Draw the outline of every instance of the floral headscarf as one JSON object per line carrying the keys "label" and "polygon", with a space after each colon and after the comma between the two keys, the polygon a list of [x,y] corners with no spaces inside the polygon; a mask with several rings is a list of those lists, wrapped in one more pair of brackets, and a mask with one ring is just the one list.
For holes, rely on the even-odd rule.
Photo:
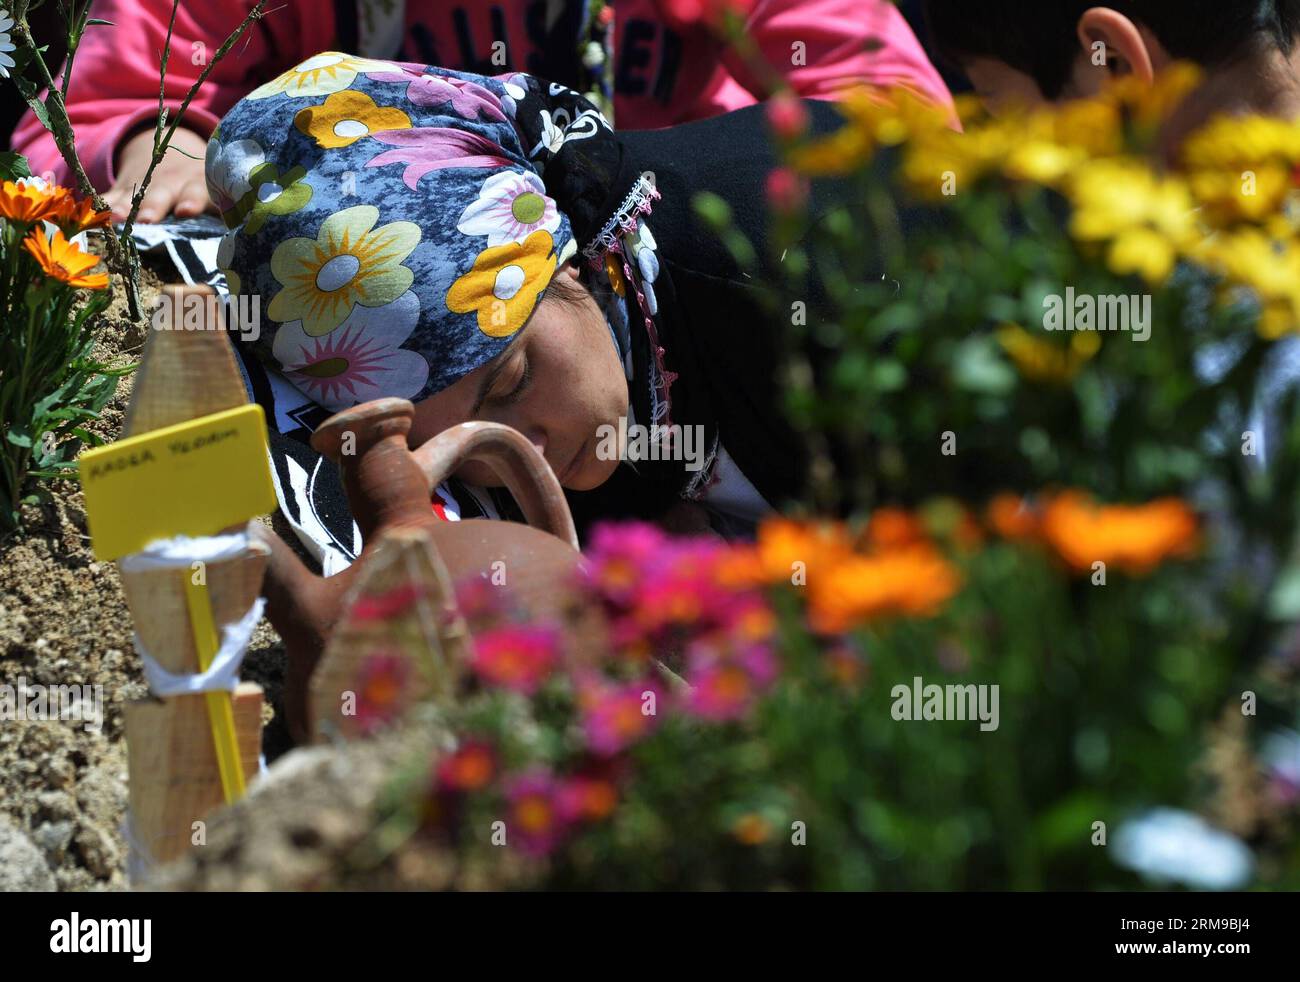
{"label": "floral headscarf", "polygon": [[[631,288],[648,329],[653,417],[666,419],[668,382],[654,328],[654,244],[641,220],[657,194],[649,177],[622,174],[622,151],[604,117],[579,94],[524,74],[491,77],[326,51],[251,92],[227,114],[208,144],[206,170],[210,193],[230,231],[217,258],[233,294],[260,299],[259,352],[314,402],[335,410],[387,395],[417,400],[440,391],[499,354],[529,318],[557,267],[581,250],[590,268],[601,270],[620,297]],[[610,320],[630,376],[634,350],[622,306]]]}

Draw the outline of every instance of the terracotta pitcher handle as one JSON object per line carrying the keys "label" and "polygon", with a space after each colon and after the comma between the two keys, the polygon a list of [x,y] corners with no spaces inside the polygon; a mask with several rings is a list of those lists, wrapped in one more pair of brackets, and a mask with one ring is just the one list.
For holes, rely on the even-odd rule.
{"label": "terracotta pitcher handle", "polygon": [[481,462],[490,467],[502,481],[518,503],[528,524],[554,535],[577,550],[579,546],[574,523],[561,487],[552,469],[535,446],[516,430],[498,423],[475,421],[448,428],[414,451],[415,461],[429,482],[430,491],[466,462]]}

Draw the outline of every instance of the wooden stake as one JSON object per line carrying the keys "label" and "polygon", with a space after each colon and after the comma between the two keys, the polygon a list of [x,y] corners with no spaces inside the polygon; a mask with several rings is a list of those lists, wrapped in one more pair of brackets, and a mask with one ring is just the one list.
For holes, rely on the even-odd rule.
{"label": "wooden stake", "polygon": [[416,703],[429,697],[447,699],[453,695],[467,656],[468,630],[455,604],[449,576],[426,531],[399,527],[381,534],[377,550],[344,600],[346,612],[333,632],[309,683],[310,734],[317,743],[336,737],[352,738],[364,733],[371,719],[365,688],[367,670],[375,657],[390,659],[388,672],[397,671],[400,689],[382,709],[385,721],[394,721]]}
{"label": "wooden stake", "polygon": [[[132,703],[125,714],[130,774],[130,801],[135,839],[152,862],[163,862],[177,857],[191,844],[195,822],[225,801],[205,696],[195,695]],[[205,288],[165,287],[160,330],[153,330],[148,338],[126,417],[124,436],[132,436],[248,403],[247,395],[222,325],[205,323],[206,330],[181,330],[179,311],[186,295],[211,293]],[[167,569],[122,573],[125,596],[144,649],[169,672],[190,674],[201,670],[186,595],[187,572]],[[270,550],[256,542],[248,554],[207,564],[205,574],[214,623],[218,628],[240,620],[258,597]],[[260,745],[262,693],[259,686],[243,683],[235,693],[233,712],[239,755],[245,775],[256,775]]]}

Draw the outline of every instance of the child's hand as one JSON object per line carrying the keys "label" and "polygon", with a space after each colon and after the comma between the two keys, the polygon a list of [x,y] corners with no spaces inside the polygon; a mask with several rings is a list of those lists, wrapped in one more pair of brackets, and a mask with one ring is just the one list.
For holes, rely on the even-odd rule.
{"label": "child's hand", "polygon": [[[173,212],[177,218],[191,217],[213,208],[208,195],[205,179],[204,158],[207,141],[196,133],[183,127],[178,127],[169,144],[167,151],[154,171],[140,208],[137,220],[143,223],[157,223]],[[119,149],[116,167],[116,184],[103,196],[111,209],[114,220],[121,221],[128,216],[135,187],[143,180],[153,153],[153,129],[145,129],[128,139]],[[187,156],[177,150],[184,150],[198,159]]]}

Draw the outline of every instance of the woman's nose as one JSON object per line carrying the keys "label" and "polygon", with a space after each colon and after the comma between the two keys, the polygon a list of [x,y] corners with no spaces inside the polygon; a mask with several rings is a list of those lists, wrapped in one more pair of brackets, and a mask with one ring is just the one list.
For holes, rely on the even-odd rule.
{"label": "woman's nose", "polygon": [[523,431],[525,435],[529,440],[537,449],[539,453],[545,456],[548,442],[545,430],[539,427],[531,427]]}

